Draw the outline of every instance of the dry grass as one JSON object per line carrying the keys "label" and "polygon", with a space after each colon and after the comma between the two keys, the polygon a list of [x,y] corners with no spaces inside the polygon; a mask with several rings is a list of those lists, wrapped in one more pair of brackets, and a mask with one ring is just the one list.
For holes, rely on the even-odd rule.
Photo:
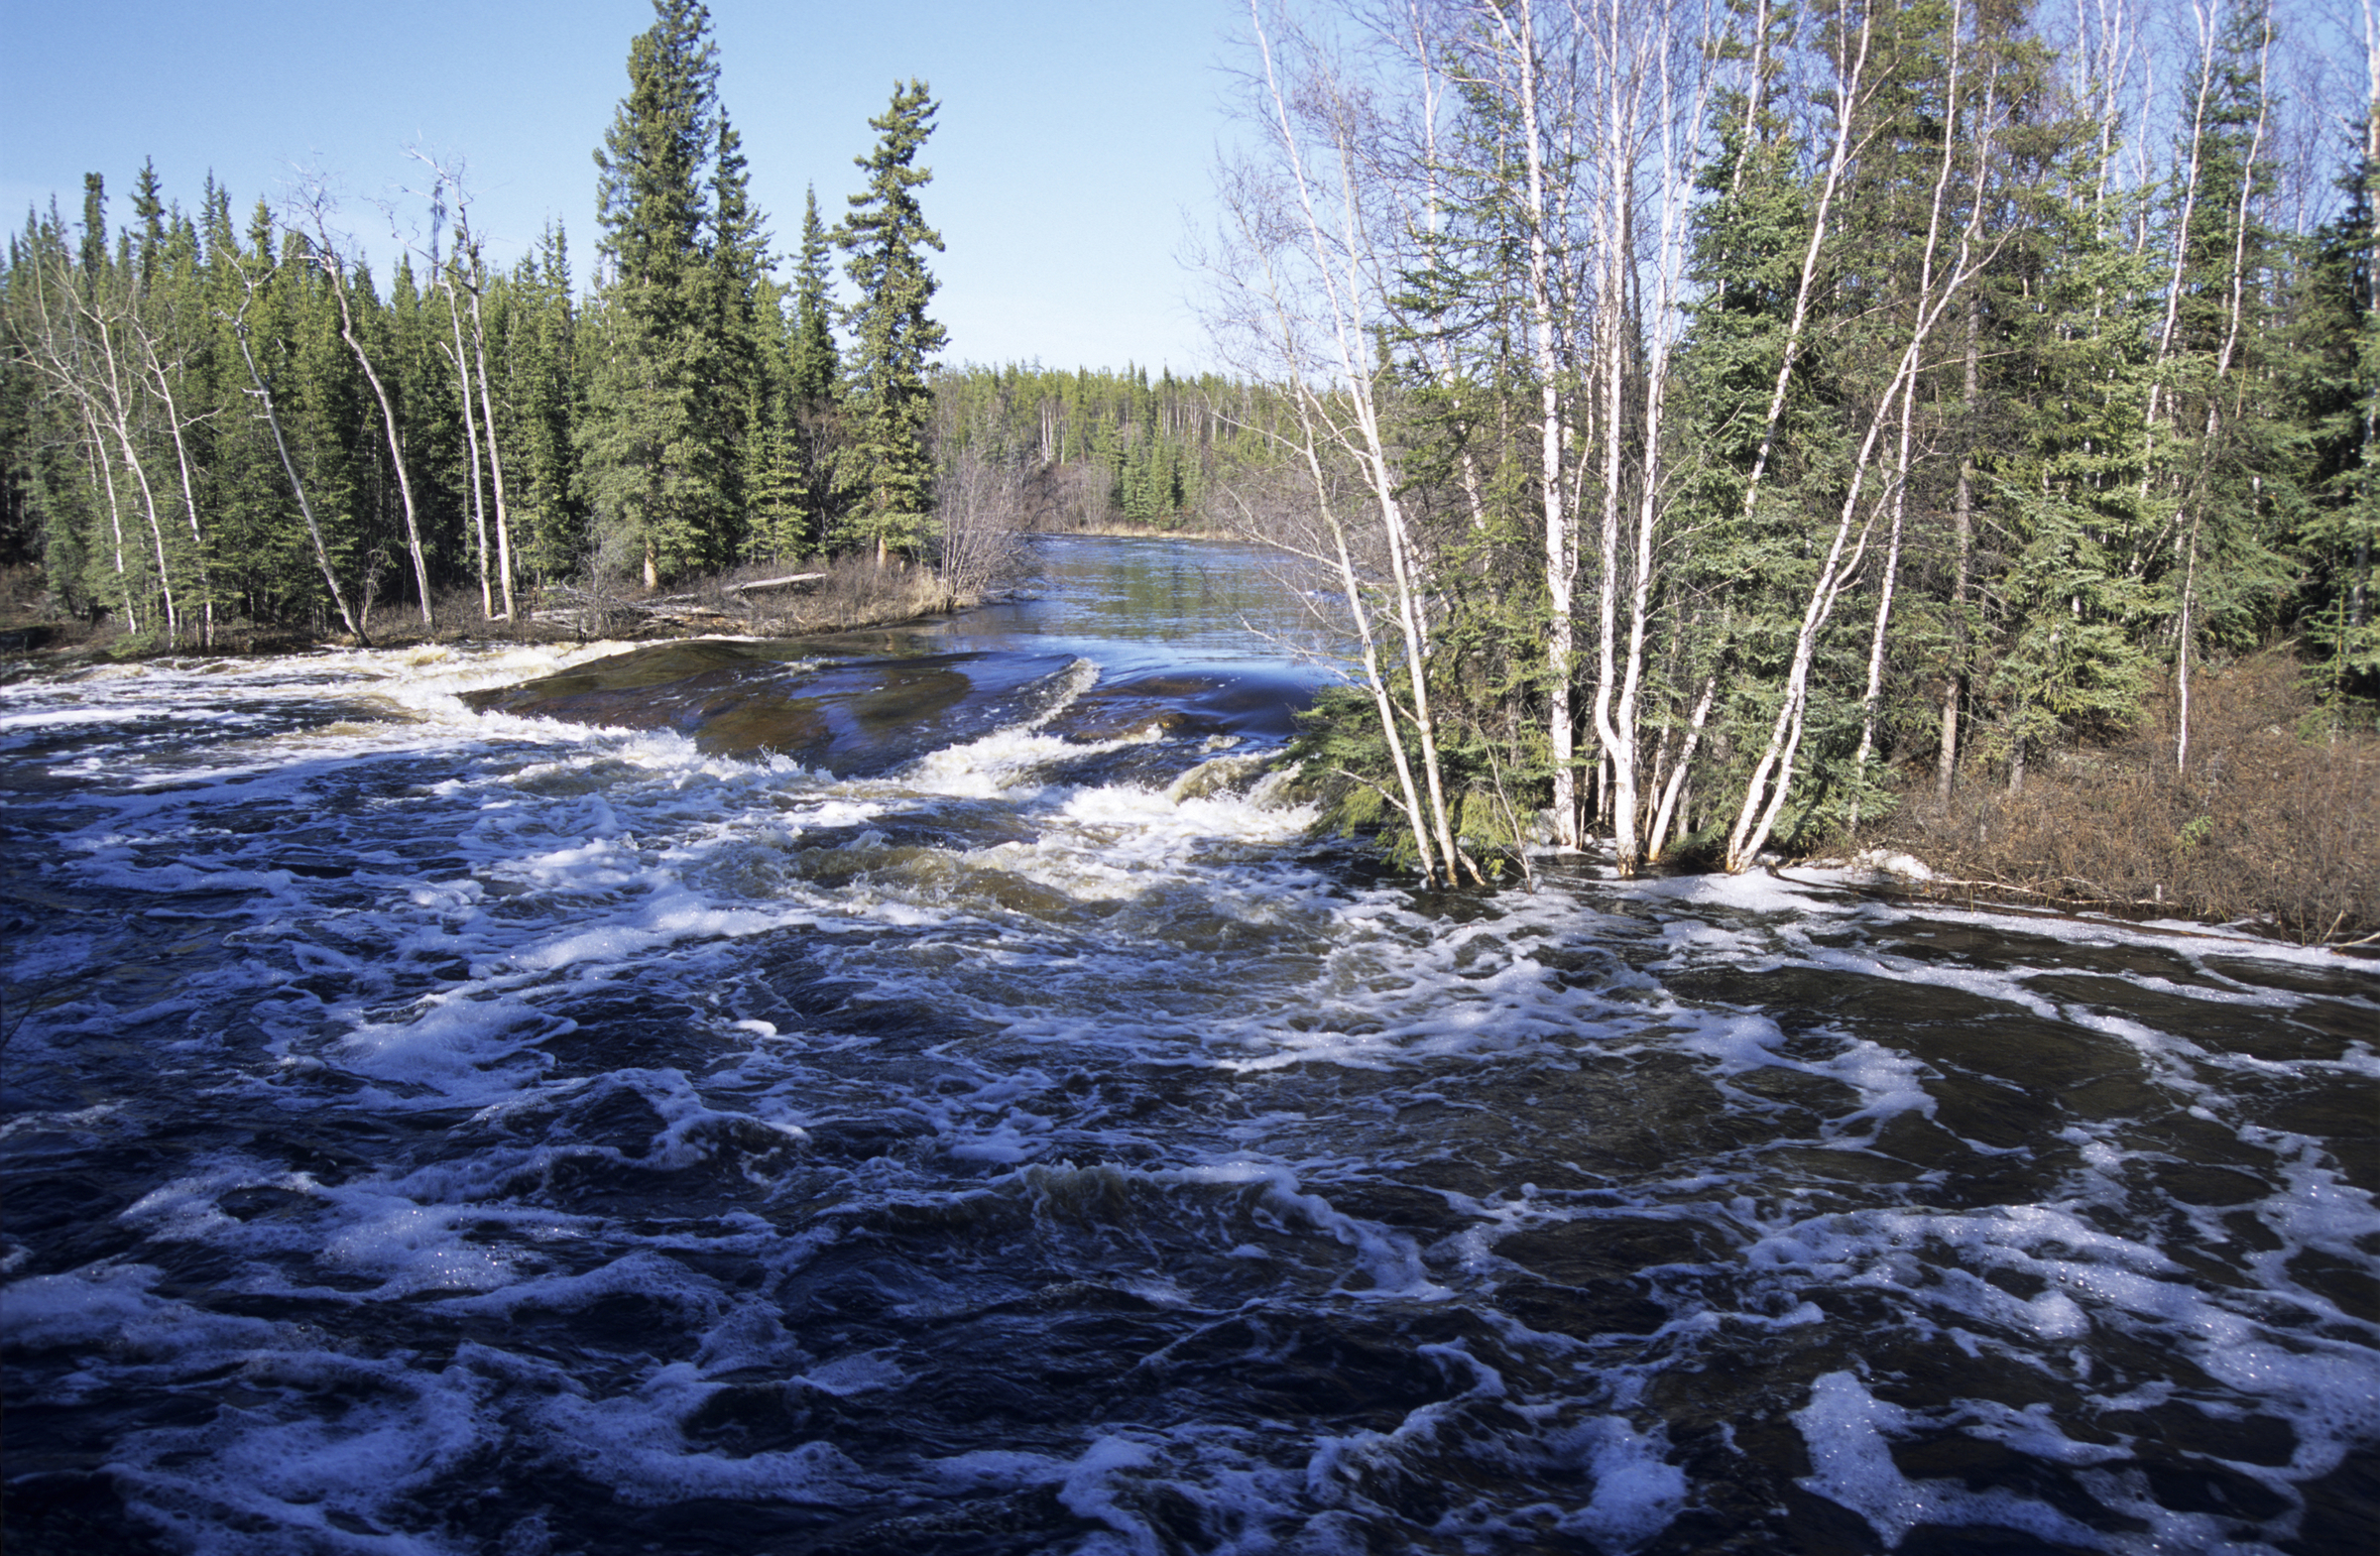
{"label": "dry grass", "polygon": [[[943,611],[960,602],[933,569],[894,562],[880,570],[871,555],[855,553],[833,558],[746,564],[716,573],[677,580],[654,592],[614,576],[548,586],[523,598],[518,623],[480,621],[476,593],[441,604],[439,637],[645,640],[714,633],[772,637],[802,636],[896,624]],[[816,574],[786,587],[754,589],[753,583]],[[417,637],[417,616],[409,625]]]}
{"label": "dry grass", "polygon": [[2169,693],[2154,703],[2134,733],[2112,746],[2071,752],[2033,770],[2021,794],[1995,782],[1968,781],[1946,809],[1914,796],[1888,826],[1884,841],[1918,854],[1943,871],[2071,902],[2266,925],[2305,943],[2346,943],[2380,934],[2380,733],[2328,727],[2303,695],[2294,661],[2275,653],[2202,676],[2194,687],[2190,771],[2175,772],[2176,704]]}
{"label": "dry grass", "polygon": [[801,571],[824,571],[826,577],[799,590],[778,595],[736,596],[751,602],[744,609],[752,632],[773,636],[797,636],[898,624],[946,610],[954,603],[946,581],[932,569],[892,562],[880,569],[866,553],[848,553],[828,561],[804,565]]}

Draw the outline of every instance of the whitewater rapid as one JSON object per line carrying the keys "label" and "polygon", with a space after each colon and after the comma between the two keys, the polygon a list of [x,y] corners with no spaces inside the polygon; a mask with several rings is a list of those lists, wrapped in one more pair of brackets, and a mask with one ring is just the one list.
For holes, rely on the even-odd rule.
{"label": "whitewater rapid", "polygon": [[[232,1551],[1024,1550],[1107,1551],[1985,1549],[2347,1551],[2369,1527],[2380,1423],[2379,988],[2367,963],[2231,934],[1872,899],[1822,879],[1608,881],[1588,862],[1547,858],[1540,892],[1423,894],[1330,839],[1266,769],[1280,742],[1183,717],[1136,723],[1088,711],[1127,676],[1090,647],[941,659],[952,738],[847,776],[779,754],[708,751],[701,730],[601,728],[472,704],[640,651],[604,645],[180,660],[10,678],[0,692],[11,951],[0,1262],[12,1546]],[[876,673],[827,645],[739,669],[796,693]]]}

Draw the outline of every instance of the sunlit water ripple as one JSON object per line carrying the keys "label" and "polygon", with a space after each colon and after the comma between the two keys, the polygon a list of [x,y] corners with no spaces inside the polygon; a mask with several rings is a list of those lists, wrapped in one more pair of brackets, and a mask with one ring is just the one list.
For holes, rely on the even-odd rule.
{"label": "sunlit water ripple", "polygon": [[1054,542],[1049,598],[922,631],[799,645],[382,652],[19,674],[0,689],[9,948],[0,1308],[10,1550],[296,1552],[2368,1551],[2380,1516],[2380,983],[2368,963],[2221,934],[1874,900],[1822,878],[1616,882],[1555,859],[1538,893],[1423,895],[1309,827],[1263,771],[1313,670],[1271,657],[1299,630],[1247,552],[1145,542]]}

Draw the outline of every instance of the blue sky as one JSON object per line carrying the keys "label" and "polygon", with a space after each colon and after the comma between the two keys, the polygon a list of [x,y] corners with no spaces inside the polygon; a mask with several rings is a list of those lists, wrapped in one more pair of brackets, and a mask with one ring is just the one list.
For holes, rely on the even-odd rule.
{"label": "blue sky", "polygon": [[[1206,205],[1224,82],[1216,67],[1238,8],[1224,0],[711,0],[723,98],[742,135],[755,187],[781,252],[796,241],[804,183],[814,181],[828,222],[841,214],[895,79],[923,76],[943,107],[925,158],[936,177],[922,198],[947,245],[936,311],[952,334],[947,360],[1040,360],[1052,366],[1200,365],[1208,356],[1187,300],[1196,282],[1175,260],[1189,221]],[[401,6],[260,0],[204,5],[148,0],[0,0],[11,86],[0,98],[0,204],[11,227],[54,194],[73,218],[85,171],[106,176],[111,220],[123,220],[141,159],[153,156],[169,197],[193,208],[210,168],[244,216],[259,194],[279,200],[303,165],[322,168],[344,191],[344,224],[386,262],[395,245],[372,199],[397,197],[418,170],[403,154],[409,143],[468,161],[476,221],[500,262],[519,255],[549,216],[565,223],[582,286],[596,239],[592,154],[624,89],[628,41],[652,22],[651,0],[416,0]]]}

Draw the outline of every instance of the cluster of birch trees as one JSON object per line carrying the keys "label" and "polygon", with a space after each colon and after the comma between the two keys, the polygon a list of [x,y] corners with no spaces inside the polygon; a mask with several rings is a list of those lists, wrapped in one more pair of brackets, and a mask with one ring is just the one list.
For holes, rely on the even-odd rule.
{"label": "cluster of birch trees", "polygon": [[1360,662],[1313,744],[1430,877],[1457,880],[1544,819],[1560,844],[1607,835],[1623,874],[1689,846],[1740,871],[1768,845],[1852,830],[1890,801],[1882,770],[1932,762],[1937,796],[1982,774],[2021,786],[2028,760],[2132,719],[2155,686],[2178,696],[2177,771],[2190,764],[2188,694],[2203,658],[2291,638],[2341,717],[2380,691],[2380,635],[2370,611],[2380,334],[2372,303],[2380,66],[2340,102],[2322,96],[2329,45],[2264,0],[1357,0],[1333,10],[1250,0],[1241,149],[1222,168],[1212,322],[1240,371],[1282,387],[1294,411],[1275,440],[1308,487],[1310,520],[1274,536],[1329,571]]}
{"label": "cluster of birch trees", "polygon": [[458,181],[442,169],[425,170],[439,221],[426,245],[401,260],[384,298],[320,182],[305,184],[278,212],[260,201],[242,230],[227,191],[209,181],[195,213],[168,203],[149,167],[134,186],[132,220],[110,230],[102,178],[87,178],[78,227],[52,208],[29,216],[0,273],[0,451],[6,452],[4,533],[9,551],[38,565],[58,602],[167,644],[203,642],[229,622],[362,628],[376,596],[405,597],[426,623],[436,586],[475,585],[486,616],[508,614],[518,574],[568,565],[578,546],[570,442],[575,321],[566,249],[557,229],[502,274],[488,266]]}

